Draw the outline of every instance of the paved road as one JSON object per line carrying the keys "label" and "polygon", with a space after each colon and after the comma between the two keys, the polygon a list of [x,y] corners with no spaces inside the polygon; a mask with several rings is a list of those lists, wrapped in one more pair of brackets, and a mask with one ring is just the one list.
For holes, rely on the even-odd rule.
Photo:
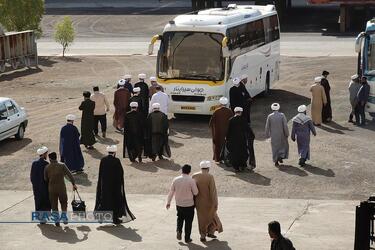
{"label": "paved road", "polygon": [[[223,224],[224,232],[220,234],[218,240],[210,240],[204,244],[199,241],[199,235],[197,231],[197,220],[194,221],[192,236],[193,243],[188,245],[175,240],[175,210],[173,206],[168,212],[164,207],[166,196],[154,195],[126,195],[130,208],[137,218],[134,222],[115,227],[110,225],[88,224],[70,224],[61,228],[57,228],[50,224],[42,226],[35,224],[0,224],[0,244],[3,249],[29,249],[38,245],[38,249],[60,249],[64,248],[75,249],[145,249],[151,250],[156,249],[206,249],[227,250],[234,249],[238,250],[249,249],[264,250],[269,249],[270,242],[267,231],[267,223],[272,220],[279,220],[282,226],[282,232],[293,241],[296,249],[323,250],[333,250],[352,249],[354,240],[354,222],[356,201],[332,201],[283,199],[259,199],[219,197],[219,215]],[[31,211],[34,205],[31,192],[0,191],[0,197],[3,202],[0,205],[0,221],[30,221]],[[86,201],[88,212],[94,207],[95,193],[81,193],[82,198]]]}

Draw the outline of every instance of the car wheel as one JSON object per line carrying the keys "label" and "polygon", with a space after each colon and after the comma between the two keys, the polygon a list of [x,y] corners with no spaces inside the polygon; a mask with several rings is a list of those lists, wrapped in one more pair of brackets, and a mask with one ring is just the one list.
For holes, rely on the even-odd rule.
{"label": "car wheel", "polygon": [[17,140],[22,140],[24,138],[24,134],[25,130],[23,124],[21,124],[18,129],[18,131],[16,135],[15,136]]}

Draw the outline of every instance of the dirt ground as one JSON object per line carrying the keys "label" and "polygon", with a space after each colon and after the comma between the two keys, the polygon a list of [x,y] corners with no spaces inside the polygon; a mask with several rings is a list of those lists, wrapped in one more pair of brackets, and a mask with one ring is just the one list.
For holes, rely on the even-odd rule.
{"label": "dirt ground", "polygon": [[[375,176],[373,168],[375,160],[373,141],[375,140],[375,123],[363,128],[359,128],[347,123],[349,108],[347,89],[348,82],[355,69],[356,58],[331,57],[317,58],[298,58],[282,57],[281,79],[274,87],[270,97],[257,97],[252,108],[253,125],[256,136],[255,149],[257,160],[257,167],[254,173],[247,172],[236,174],[230,169],[216,165],[212,169],[220,196],[331,199],[364,199],[374,192],[373,180]],[[24,140],[18,142],[14,138],[0,142],[0,189],[30,190],[29,172],[32,160],[36,158],[36,149],[44,144],[52,150],[58,150],[59,129],[64,125],[66,114],[73,113],[80,117],[79,106],[83,90],[91,90],[92,85],[99,85],[112,101],[115,82],[126,72],[136,75],[142,71],[149,75],[154,71],[155,57],[133,56],[131,57],[88,57],[63,59],[57,58],[40,58],[40,69],[21,71],[0,75],[0,96],[12,97],[29,112],[29,123]],[[290,159],[285,161],[285,165],[277,168],[272,164],[270,142],[264,137],[264,127],[266,115],[270,112],[270,104],[277,101],[290,122],[300,104],[310,104],[309,86],[322,69],[331,71],[330,80],[332,87],[332,101],[334,121],[318,129],[318,136],[312,139],[312,159],[307,167],[301,169],[296,162],[298,157],[295,143],[290,140]],[[129,159],[121,159],[124,167],[127,192],[146,194],[166,194],[173,177],[179,174],[180,166],[186,163],[191,164],[196,172],[201,160],[213,158],[210,134],[208,127],[209,116],[184,116],[171,120],[171,129],[170,144],[172,148],[172,159],[154,162],[147,160],[141,164],[130,164]],[[84,174],[76,175],[80,189],[86,192],[95,192],[100,158],[105,154],[105,146],[111,144],[119,144],[119,150],[122,150],[122,138],[110,125],[107,139],[101,139],[95,144],[96,150],[90,151],[82,148],[86,164]],[[108,117],[111,125],[113,108]],[[75,124],[80,127],[80,119]]]}

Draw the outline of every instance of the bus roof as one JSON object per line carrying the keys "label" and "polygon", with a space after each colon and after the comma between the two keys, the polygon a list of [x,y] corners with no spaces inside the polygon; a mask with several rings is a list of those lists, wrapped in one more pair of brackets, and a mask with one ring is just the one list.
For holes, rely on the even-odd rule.
{"label": "bus roof", "polygon": [[274,5],[268,5],[264,6],[256,5],[241,5],[231,4],[224,8],[214,8],[200,11],[194,14],[186,14],[175,17],[173,21],[168,23],[164,28],[164,32],[169,31],[187,30],[208,31],[213,31],[224,32],[229,27],[235,26],[244,23],[259,19],[259,17],[272,15],[277,13]]}
{"label": "bus roof", "polygon": [[367,22],[366,28],[366,32],[374,32],[375,30],[375,18]]}

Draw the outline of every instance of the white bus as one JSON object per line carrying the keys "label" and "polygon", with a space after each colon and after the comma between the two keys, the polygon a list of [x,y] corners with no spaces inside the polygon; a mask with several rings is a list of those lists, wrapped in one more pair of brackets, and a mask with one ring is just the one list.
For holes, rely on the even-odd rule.
{"label": "white bus", "polygon": [[358,65],[357,72],[358,70],[358,75],[362,76],[362,75],[367,77],[370,88],[370,95],[368,101],[366,105],[366,111],[369,112],[372,117],[375,118],[375,19],[368,21],[367,23],[365,32],[360,33],[356,39],[355,50],[358,54]]}
{"label": "white bus", "polygon": [[280,31],[277,13],[273,5],[262,6],[254,5],[246,5],[238,6],[234,4],[227,7],[203,10],[196,13],[177,16],[164,27],[163,34],[154,36],[149,47],[149,54],[152,54],[154,43],[160,39],[160,46],[157,57],[156,74],[160,83],[170,98],[169,113],[200,114],[212,114],[219,104],[219,99],[223,96],[229,97],[229,89],[233,86],[232,79],[245,74],[249,75],[247,87],[252,97],[263,92],[268,92],[274,81],[279,80],[280,48]]}

